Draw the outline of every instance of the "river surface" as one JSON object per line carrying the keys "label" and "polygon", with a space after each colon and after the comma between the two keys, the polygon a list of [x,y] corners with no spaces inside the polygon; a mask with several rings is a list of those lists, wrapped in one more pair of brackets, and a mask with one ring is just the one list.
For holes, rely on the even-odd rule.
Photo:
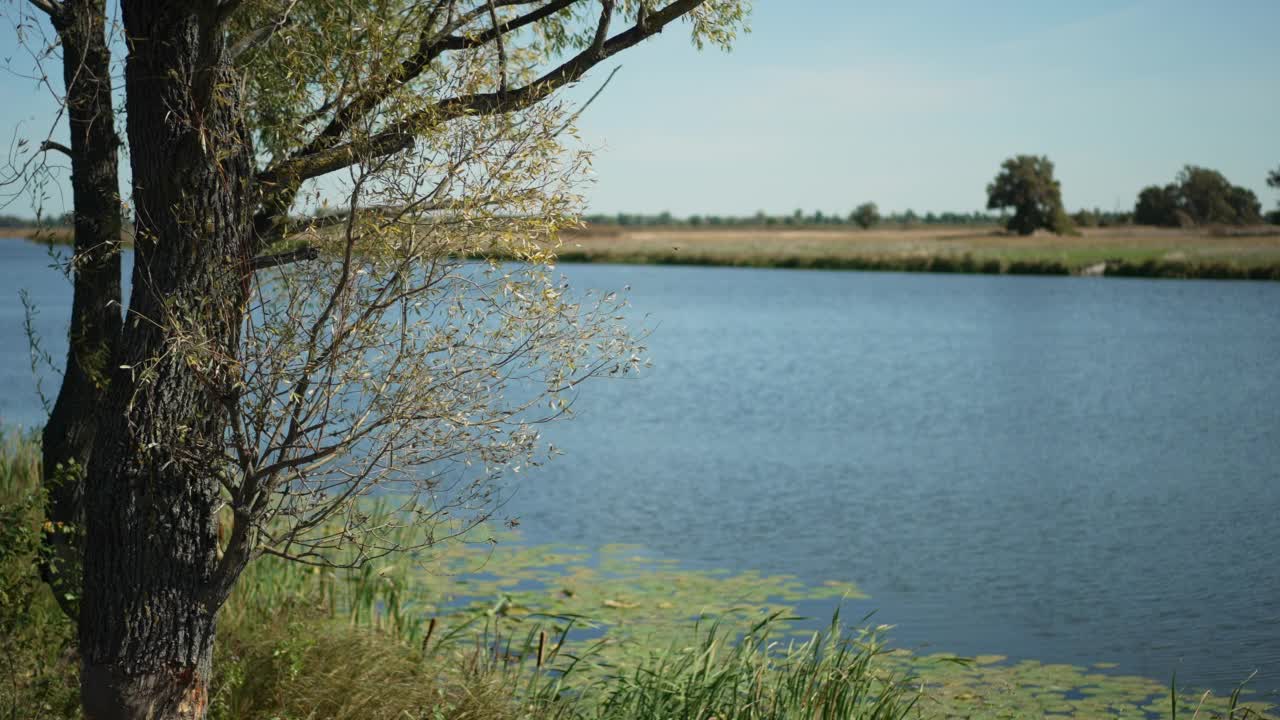
{"label": "river surface", "polygon": [[[632,288],[633,320],[652,329],[648,344],[655,365],[637,380],[599,381],[582,392],[575,420],[547,429],[548,437],[569,453],[525,478],[507,506],[531,542],[635,543],[692,567],[794,574],[807,581],[852,580],[872,597],[854,606],[895,627],[898,645],[973,655],[990,653],[1073,664],[1118,663],[1118,671],[1225,690],[1258,669],[1254,687],[1280,699],[1280,283],[929,275],[596,265],[561,268],[577,288]],[[44,345],[61,364],[71,292],[42,247],[0,240],[0,420],[25,425],[40,422],[17,289],[29,288]]]}

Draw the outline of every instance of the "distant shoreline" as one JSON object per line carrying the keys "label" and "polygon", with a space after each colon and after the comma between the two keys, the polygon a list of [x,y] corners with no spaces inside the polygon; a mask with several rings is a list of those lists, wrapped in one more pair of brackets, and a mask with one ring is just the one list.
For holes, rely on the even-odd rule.
{"label": "distant shoreline", "polygon": [[[560,263],[661,265],[1015,275],[1056,275],[1280,281],[1280,227],[1171,229],[1131,226],[1084,229],[1079,236],[1011,235],[993,226],[924,226],[857,229],[814,226],[776,227],[772,226],[720,228],[595,226],[563,232],[556,254]],[[64,228],[3,228],[0,235],[42,244],[71,244],[72,230]]]}
{"label": "distant shoreline", "polygon": [[1045,275],[1091,277],[1139,277],[1163,279],[1280,280],[1280,265],[1238,266],[1222,263],[1192,263],[1180,261],[1120,261],[1096,264],[1083,268],[1073,268],[1059,261],[1022,260],[1007,262],[980,259],[970,255],[954,256],[916,256],[900,258],[862,257],[834,258],[805,258],[791,257],[730,259],[691,255],[602,257],[569,251],[557,254],[559,262],[565,264],[602,264],[687,266],[846,271],[998,275]]}
{"label": "distant shoreline", "polygon": [[750,227],[724,229],[675,227],[641,228],[606,226],[564,233],[557,252],[560,262],[565,262],[983,274],[1107,276],[1160,278],[1280,280],[1280,227],[1173,229],[1127,226],[1085,229],[1077,236],[1011,235],[994,226],[932,226],[892,227],[861,230],[817,226],[796,228]]}
{"label": "distant shoreline", "polygon": [[71,228],[63,227],[52,228],[48,227],[2,227],[0,231],[0,238],[7,239],[18,239],[45,245],[72,245],[74,236],[74,232]]}

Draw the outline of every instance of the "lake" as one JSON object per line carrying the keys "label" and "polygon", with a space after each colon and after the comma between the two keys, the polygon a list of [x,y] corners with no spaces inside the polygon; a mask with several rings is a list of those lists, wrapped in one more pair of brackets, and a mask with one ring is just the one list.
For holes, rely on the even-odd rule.
{"label": "lake", "polygon": [[[791,573],[808,582],[852,581],[872,597],[849,605],[895,627],[896,644],[972,655],[990,653],[1073,664],[1118,663],[1118,671],[1225,690],[1258,669],[1255,688],[1280,696],[1280,283],[930,275],[593,265],[560,268],[578,288],[632,288],[633,321],[653,330],[648,343],[655,366],[639,379],[595,382],[581,394],[575,419],[546,431],[569,454],[525,477],[506,507],[532,542],[635,543],[692,567]],[[41,246],[0,240],[0,383],[0,420],[24,425],[40,422],[17,289],[29,288],[43,342],[60,364],[71,291]]]}

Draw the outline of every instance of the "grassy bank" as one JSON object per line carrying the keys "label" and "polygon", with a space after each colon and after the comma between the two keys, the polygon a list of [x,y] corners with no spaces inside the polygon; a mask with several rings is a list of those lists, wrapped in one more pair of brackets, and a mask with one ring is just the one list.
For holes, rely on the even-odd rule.
{"label": "grassy bank", "polygon": [[[724,719],[874,718],[905,719],[920,695],[903,673],[879,661],[885,647],[874,633],[848,630],[839,621],[805,639],[780,637],[786,619],[774,611],[743,625],[728,617],[690,624],[670,643],[651,645],[624,664],[603,649],[616,639],[600,636],[597,623],[575,614],[531,614],[508,596],[443,600],[437,579],[464,584],[467,580],[446,573],[481,563],[491,575],[490,552],[471,548],[436,559],[432,581],[402,565],[369,565],[347,571],[323,570],[266,559],[251,566],[220,614],[209,715],[216,720],[332,718],[358,720],[637,720],[653,718]],[[0,447],[0,693],[0,718],[78,718],[75,631],[36,573],[43,497],[39,483],[39,451],[34,440],[9,434]],[[583,639],[570,639],[576,626],[587,630]],[[628,606],[614,599],[615,611]]]}
{"label": "grassy bank", "polygon": [[1054,275],[1087,274],[1142,277],[1280,280],[1280,227],[1182,230],[1131,226],[1083,230],[1079,236],[1034,235],[1027,237],[1006,234],[996,228],[930,226],[865,230],[820,227],[793,229],[755,228],[711,229],[669,228],[602,228],[566,233],[559,256],[562,262],[591,262],[920,272]]}
{"label": "grassy bank", "polygon": [[[1185,690],[1108,670],[985,657],[920,656],[887,647],[879,629],[852,629],[837,616],[823,627],[794,618],[795,602],[858,596],[845,582],[809,588],[791,578],[690,571],[626,545],[603,548],[539,547],[506,542],[443,547],[419,565],[404,561],[349,570],[319,570],[264,558],[250,567],[220,615],[211,718],[410,718],[488,720],[573,720],[857,718],[1164,717],[1201,717],[1269,718],[1261,705]],[[75,632],[33,570],[41,520],[36,443],[9,434],[0,451],[0,717],[77,718]]]}
{"label": "grassy bank", "polygon": [[[1177,229],[1130,226],[1085,229],[1073,237],[1039,233],[1028,237],[1010,235],[995,227],[933,226],[863,230],[822,226],[787,228],[745,226],[728,228],[650,227],[631,229],[611,226],[565,232],[556,253],[561,262],[949,273],[1029,275],[1100,275],[1121,277],[1280,280],[1280,227]],[[3,234],[48,244],[69,244],[72,239],[69,229],[6,229]]]}
{"label": "grassy bank", "polygon": [[50,227],[31,227],[7,227],[0,230],[0,237],[21,239],[48,245],[72,245],[74,240],[74,232],[71,228],[62,226]]}

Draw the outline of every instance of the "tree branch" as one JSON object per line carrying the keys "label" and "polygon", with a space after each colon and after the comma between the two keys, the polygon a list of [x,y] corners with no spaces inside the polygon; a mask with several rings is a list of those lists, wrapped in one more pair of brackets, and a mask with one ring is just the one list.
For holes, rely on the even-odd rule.
{"label": "tree branch", "polygon": [[[457,96],[439,101],[428,109],[418,112],[359,143],[346,143],[313,153],[295,157],[264,173],[262,179],[267,182],[277,182],[287,179],[306,180],[350,166],[360,158],[375,157],[405,150],[414,145],[415,129],[425,125],[436,126],[467,115],[491,115],[524,109],[545,98],[558,89],[580,79],[599,62],[662,31],[667,24],[700,5],[707,0],[676,0],[649,17],[644,31],[637,25],[601,43],[593,45],[531,83],[505,92],[479,93]],[[607,9],[602,15],[601,25],[607,27],[609,13]]]}
{"label": "tree branch", "polygon": [[305,246],[296,250],[268,255],[254,256],[252,263],[252,269],[256,271],[275,267],[301,261],[315,260],[318,256],[318,251],[313,247]]}
{"label": "tree branch", "polygon": [[62,6],[54,0],[28,0],[30,4],[48,15],[51,19],[56,20],[60,18],[62,14]]}
{"label": "tree branch", "polygon": [[73,158],[72,150],[67,146],[52,140],[46,140],[41,143],[39,149],[41,152],[50,151],[60,152],[69,158]]}
{"label": "tree branch", "polygon": [[[431,33],[431,26],[434,22],[435,14],[430,17],[420,37],[417,51],[382,81],[370,83],[372,89],[355,97],[337,113],[329,124],[315,139],[293,154],[294,158],[316,153],[334,146],[354,123],[378,106],[400,88],[419,77],[439,55],[447,51],[475,48],[497,39],[501,36],[543,19],[582,0],[554,0],[544,6],[470,37],[456,36],[448,34],[488,9],[483,7],[464,13],[461,18],[447,23],[440,33]],[[533,0],[495,0],[494,7],[501,7],[528,3]]]}
{"label": "tree branch", "polygon": [[[300,151],[260,172],[256,180],[263,190],[261,208],[254,223],[260,244],[276,238],[279,228],[303,181],[345,168],[362,160],[402,152],[414,146],[417,134],[427,127],[436,127],[461,117],[512,112],[529,107],[564,86],[579,80],[596,64],[659,33],[667,25],[704,4],[708,0],[674,0],[660,10],[646,13],[635,26],[601,42],[599,36],[606,35],[613,2],[606,3],[592,45],[526,86],[494,92],[462,95],[444,99],[358,142],[338,142],[351,123],[363,116],[418,74],[440,52],[453,47],[449,38],[430,43],[402,66],[402,79],[386,84],[349,102],[319,136]],[[579,0],[558,0],[463,42],[478,44],[568,6]],[[507,0],[499,4],[518,4],[524,0]]]}
{"label": "tree branch", "polygon": [[614,6],[614,0],[600,0],[602,7],[601,15],[597,25],[597,29],[595,35],[591,48],[594,53],[598,54],[602,52],[608,37],[608,33]]}
{"label": "tree branch", "polygon": [[498,88],[501,93],[507,91],[507,60],[505,46],[502,39],[502,33],[496,31],[499,25],[496,7],[493,0],[487,2],[493,30],[496,34],[496,46],[499,64],[499,81]]}
{"label": "tree branch", "polygon": [[232,45],[228,52],[229,61],[234,62],[245,53],[266,43],[281,29],[289,23],[290,15],[300,0],[291,0],[280,16],[278,20],[249,32]]}

